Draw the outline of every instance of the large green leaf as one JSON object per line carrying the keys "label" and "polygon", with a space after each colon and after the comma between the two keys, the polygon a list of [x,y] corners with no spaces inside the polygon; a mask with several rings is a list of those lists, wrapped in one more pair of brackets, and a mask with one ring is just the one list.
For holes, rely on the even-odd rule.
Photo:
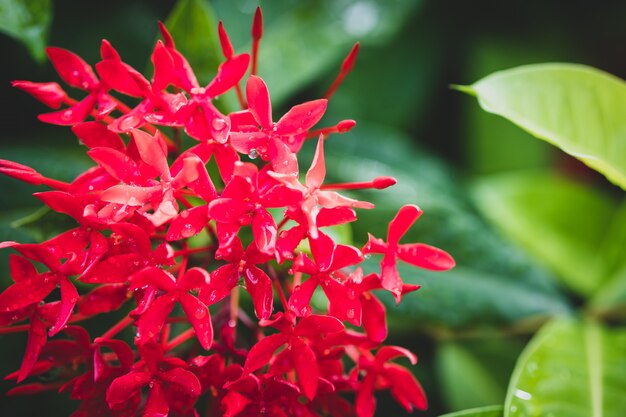
{"label": "large green leaf", "polygon": [[490,406],[483,407],[464,410],[446,414],[439,417],[503,417],[503,407],[500,405],[494,405]]}
{"label": "large green leaf", "polygon": [[177,49],[187,58],[200,82],[207,83],[215,75],[218,65],[223,59],[219,47],[217,32],[217,21],[210,5],[206,0],[179,0],[165,22],[166,26],[174,39]]}
{"label": "large green leaf", "polygon": [[536,136],[561,148],[603,174],[612,181],[626,190],[626,82],[596,69],[580,65],[568,64],[543,64],[526,66],[495,73],[462,90],[476,95],[485,110],[505,117]]}
{"label": "large green leaf", "polygon": [[614,219],[620,219],[621,229],[626,225],[626,216],[620,216],[620,202],[591,187],[544,172],[523,172],[498,175],[482,179],[477,182],[474,195],[476,204],[486,216],[510,237],[555,271],[566,285],[579,294],[588,296],[597,290],[610,277],[616,261],[608,258],[614,239],[607,238],[616,226]]}
{"label": "large green leaf", "polygon": [[520,357],[510,383],[505,406],[505,417],[550,416],[585,417],[621,417],[626,415],[626,337],[626,329],[611,329],[594,322],[582,322],[564,319],[557,319],[545,326],[534,338]]}
{"label": "large green leaf", "polygon": [[25,44],[34,58],[39,61],[45,60],[45,48],[48,36],[48,32],[52,17],[52,5],[50,0],[0,0],[0,31],[5,33],[19,40]]}
{"label": "large green leaf", "polygon": [[[397,308],[390,298],[385,297],[391,322],[399,326],[449,328],[475,327],[478,323],[496,325],[511,324],[533,318],[544,317],[569,311],[568,303],[555,287],[552,277],[520,251],[505,241],[484,222],[468,199],[466,190],[460,186],[460,181],[444,163],[432,155],[411,145],[410,139],[394,130],[374,125],[361,124],[348,134],[330,138],[325,145],[328,173],[327,182],[360,181],[382,175],[395,176],[399,183],[389,189],[364,191],[351,196],[374,202],[376,210],[358,210],[359,220],[352,225],[355,243],[365,243],[368,231],[378,237],[386,237],[388,223],[395,215],[399,207],[405,204],[417,204],[424,210],[424,214],[405,236],[403,242],[423,242],[443,248],[455,257],[458,266],[444,273],[421,270],[399,263],[401,275],[408,282],[421,283],[422,289],[416,294],[409,295]],[[378,257],[373,256],[364,265],[368,271],[378,270]],[[300,164],[304,167],[308,166],[309,160],[303,156]],[[310,159],[311,144],[306,144]]]}
{"label": "large green leaf", "polygon": [[[462,103],[462,126],[464,151],[463,156],[466,160],[466,164],[473,173],[483,174],[515,169],[547,167],[553,163],[553,156],[560,151],[544,141],[531,140],[531,135],[503,118],[484,111],[468,96]],[[556,59],[566,60],[570,58],[565,52],[566,46],[543,33],[540,39],[515,36],[509,37],[482,37],[473,42],[468,51],[468,58],[463,62],[467,67],[466,80],[475,80],[487,74],[528,63],[543,62]]]}

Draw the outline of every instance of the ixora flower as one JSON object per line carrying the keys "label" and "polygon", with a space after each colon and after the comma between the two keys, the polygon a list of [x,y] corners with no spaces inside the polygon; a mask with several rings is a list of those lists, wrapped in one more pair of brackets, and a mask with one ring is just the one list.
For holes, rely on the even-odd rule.
{"label": "ixora flower", "polygon": [[[397,259],[428,270],[445,270],[455,266],[452,257],[442,250],[420,243],[398,243],[422,212],[416,205],[404,205],[389,225],[387,241],[371,236],[363,248],[336,242],[325,228],[356,221],[358,210],[375,208],[373,204],[342,196],[341,190],[390,187],[397,181],[385,176],[357,183],[325,184],[326,166],[323,150],[329,135],[349,131],[356,123],[346,119],[330,127],[316,128],[334,91],[355,64],[358,43],[350,52],[325,97],[295,105],[275,122],[268,87],[257,73],[257,58],[263,31],[260,8],[253,21],[253,47],[251,53],[236,54],[221,22],[217,30],[225,59],[212,82],[200,87],[188,60],[178,51],[164,24],[150,59],[155,67],[150,80],[128,65],[106,40],[101,45],[101,60],[94,69],[74,53],[58,48],[47,48],[48,55],[63,82],[81,91],[82,99],[76,100],[58,84],[16,81],[12,84],[56,110],[39,116],[43,122],[71,126],[95,165],[69,183],[46,177],[30,167],[0,159],[0,172],[24,182],[51,188],[35,194],[48,208],[73,218],[78,225],[41,243],[1,242],[0,247],[10,251],[10,272],[13,283],[0,294],[0,334],[27,332],[27,344],[20,368],[8,377],[19,382],[10,395],[27,395],[47,390],[69,391],[71,399],[81,402],[73,416],[198,416],[199,408],[209,416],[373,416],[376,407],[375,392],[386,389],[407,410],[427,408],[426,396],[410,370],[390,361],[401,356],[415,365],[417,357],[403,348],[383,345],[387,336],[385,307],[376,294],[389,291],[398,301],[420,286],[404,284],[396,269]],[[296,157],[305,140],[316,138],[318,143],[310,169],[302,173]],[[212,101],[231,90],[238,98],[242,109],[223,114]],[[381,271],[364,274],[360,265],[367,254],[382,254]],[[92,329],[92,324],[102,316],[117,317],[118,322],[102,333]],[[181,150],[179,138],[183,131],[198,143]],[[220,175],[210,175],[206,165],[214,158]],[[123,102],[122,97],[133,97],[133,109]],[[312,300],[326,298],[326,307]]]}

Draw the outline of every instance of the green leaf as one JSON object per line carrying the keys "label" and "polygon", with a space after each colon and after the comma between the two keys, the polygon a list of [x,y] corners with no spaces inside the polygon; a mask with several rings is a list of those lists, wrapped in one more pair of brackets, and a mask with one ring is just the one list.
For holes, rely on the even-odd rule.
{"label": "green leaf", "polygon": [[205,0],[179,0],[165,22],[166,26],[174,39],[177,49],[186,57],[194,71],[200,83],[205,84],[209,82],[215,74],[220,63],[223,59],[219,45],[217,30],[218,23],[210,4]]}
{"label": "green leaf", "polygon": [[510,384],[505,405],[505,417],[532,416],[603,417],[620,417],[626,415],[626,354],[626,329],[611,329],[594,322],[582,322],[564,319],[558,319],[549,323],[535,336],[519,359]]}
{"label": "green leaf", "polygon": [[[411,140],[394,130],[377,125],[359,124],[352,132],[339,136],[333,136],[325,142],[328,183],[361,181],[378,176],[395,176],[399,184],[385,190],[371,190],[343,194],[375,203],[376,210],[358,210],[358,219],[352,226],[354,242],[364,244],[368,232],[385,239],[388,224],[403,204],[417,204],[424,210],[424,214],[403,238],[403,242],[423,242],[445,249],[456,259],[457,267],[445,273],[427,271],[398,263],[404,281],[422,284],[422,290],[408,296],[399,306],[385,293],[380,293],[388,307],[388,315],[393,326],[453,329],[475,327],[478,323],[497,326],[545,317],[569,311],[569,304],[556,288],[552,277],[519,250],[500,237],[477,213],[460,181],[442,161],[421,149],[411,145]],[[379,271],[379,257],[373,256],[364,264],[367,271]],[[306,143],[304,153],[311,157],[314,143]],[[303,155],[299,164],[306,168],[310,161]]]}
{"label": "green leaf", "polygon": [[590,312],[595,315],[603,316],[607,315],[611,317],[616,316],[626,318],[626,267],[622,268],[613,278],[600,288],[594,296],[589,302],[587,306]]}
{"label": "green leaf", "polygon": [[484,407],[470,409],[454,412],[439,416],[440,417],[503,417],[503,407],[500,405],[493,405]]}
{"label": "green leaf", "polygon": [[441,343],[438,348],[436,359],[437,376],[440,382],[439,391],[444,399],[448,409],[458,410],[503,403],[506,395],[506,387],[518,355],[524,346],[507,339],[491,337],[472,341],[452,341]]}
{"label": "green leaf", "polygon": [[[533,136],[501,117],[485,112],[469,98],[462,101],[462,126],[464,150],[463,156],[472,173],[485,174],[514,169],[548,167],[553,163],[553,155],[559,151],[545,141],[529,140]],[[465,80],[474,80],[487,74],[524,64],[540,62],[556,58],[566,60],[571,58],[564,52],[569,48],[560,41],[543,33],[538,37],[533,34],[531,39],[516,36],[482,37],[473,42],[468,52],[468,58],[464,61],[468,67]],[[474,92],[469,88],[469,93]]]}
{"label": "green leaf", "polygon": [[40,62],[44,61],[45,57],[45,48],[47,41],[49,28],[52,18],[52,5],[50,0],[0,0],[0,31],[5,33],[19,40],[25,44],[33,57]]}
{"label": "green leaf", "polygon": [[[620,211],[620,202],[591,187],[544,172],[523,172],[492,176],[478,181],[474,190],[474,199],[481,212],[511,238],[552,269],[570,289],[584,296],[592,295],[610,276],[615,263],[608,258],[611,240],[607,238],[615,227],[613,220]],[[626,216],[621,216],[622,228],[626,223]]]}
{"label": "green leaf", "polygon": [[568,64],[543,64],[526,66],[495,73],[464,89],[465,93],[471,91],[478,97],[480,105],[487,111],[503,116],[536,136],[549,142],[581,160],[619,186],[626,189],[626,131],[626,82],[596,69],[580,65]]}

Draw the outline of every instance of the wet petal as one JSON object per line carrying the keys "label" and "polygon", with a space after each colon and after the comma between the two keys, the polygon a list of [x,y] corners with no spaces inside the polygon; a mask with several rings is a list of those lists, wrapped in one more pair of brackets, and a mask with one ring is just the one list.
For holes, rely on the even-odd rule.
{"label": "wet petal", "polygon": [[249,54],[240,54],[224,62],[219,66],[218,71],[214,79],[206,86],[206,93],[208,97],[214,98],[226,92],[236,85],[243,77],[247,71],[250,59]]}
{"label": "wet petal", "polygon": [[397,252],[398,257],[405,262],[415,266],[430,270],[441,271],[450,269],[455,266],[455,261],[448,253],[438,248],[419,243],[415,243],[413,244],[407,244],[399,245]]}
{"label": "wet petal", "polygon": [[422,212],[416,205],[406,205],[401,207],[397,214],[390,223],[388,229],[388,235],[387,239],[389,244],[393,246],[397,245],[402,236],[406,233],[411,226],[420,216]]}
{"label": "wet petal", "polygon": [[282,334],[273,334],[262,339],[251,348],[246,359],[243,374],[248,374],[268,364],[275,351],[281,346],[287,342],[286,337]]}
{"label": "wet petal", "polygon": [[58,74],[67,84],[80,89],[87,90],[95,86],[99,82],[92,69],[84,60],[74,53],[62,48],[54,47],[47,47],[46,52],[50,60]]}
{"label": "wet petal", "polygon": [[273,293],[271,280],[267,275],[267,274],[257,267],[250,267],[245,269],[244,274],[245,274],[246,290],[250,293],[255,309],[255,313],[259,319],[268,319],[272,313],[273,307]]}
{"label": "wet petal", "polygon": [[319,99],[294,106],[276,123],[276,133],[279,135],[293,135],[307,132],[312,127],[319,122],[326,110],[327,106],[327,100],[323,99]]}
{"label": "wet petal", "polygon": [[151,374],[144,372],[132,372],[115,379],[107,389],[106,398],[108,404],[111,409],[114,405],[122,403],[126,401],[132,396],[140,392],[140,388],[148,384],[151,378]]}
{"label": "wet petal", "polygon": [[208,307],[197,298],[189,294],[185,294],[179,299],[183,309],[188,319],[195,331],[196,336],[202,347],[206,350],[210,350],[213,340],[213,329]]}
{"label": "wet petal", "polygon": [[291,344],[292,354],[292,359],[300,387],[305,395],[309,400],[313,400],[317,391],[319,374],[316,355],[306,342],[298,338],[293,338]]}
{"label": "wet petal", "polygon": [[273,124],[272,117],[272,108],[268,90],[264,81],[259,77],[255,75],[251,75],[248,80],[246,86],[246,94],[249,110],[253,115],[259,125],[265,129],[271,129]]}

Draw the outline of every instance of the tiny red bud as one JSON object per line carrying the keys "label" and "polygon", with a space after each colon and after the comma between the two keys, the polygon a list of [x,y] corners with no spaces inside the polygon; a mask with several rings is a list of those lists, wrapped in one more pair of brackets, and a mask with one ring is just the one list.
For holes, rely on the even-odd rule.
{"label": "tiny red bud", "polygon": [[352,120],[343,120],[337,124],[337,129],[338,133],[345,133],[351,130],[356,125],[356,121]]}
{"label": "tiny red bud", "polygon": [[163,38],[164,43],[166,47],[170,48],[174,48],[175,46],[174,41],[171,35],[165,26],[160,20],[158,23],[159,29]]}
{"label": "tiny red bud", "polygon": [[226,32],[222,21],[219,21],[218,26],[218,33],[222,51],[224,55],[227,60],[231,59],[234,53],[234,50],[231,42]]}
{"label": "tiny red bud", "polygon": [[379,189],[384,189],[394,185],[398,182],[397,181],[396,179],[392,177],[376,177],[372,182],[374,188]]}
{"label": "tiny red bud", "polygon": [[345,74],[346,74],[352,70],[355,64],[358,54],[360,46],[359,42],[356,42],[350,52],[346,57],[343,62],[341,68],[341,72]]}
{"label": "tiny red bud", "polygon": [[263,19],[262,12],[260,6],[258,6],[255,12],[252,28],[252,37],[254,40],[258,40],[262,37],[263,33]]}

